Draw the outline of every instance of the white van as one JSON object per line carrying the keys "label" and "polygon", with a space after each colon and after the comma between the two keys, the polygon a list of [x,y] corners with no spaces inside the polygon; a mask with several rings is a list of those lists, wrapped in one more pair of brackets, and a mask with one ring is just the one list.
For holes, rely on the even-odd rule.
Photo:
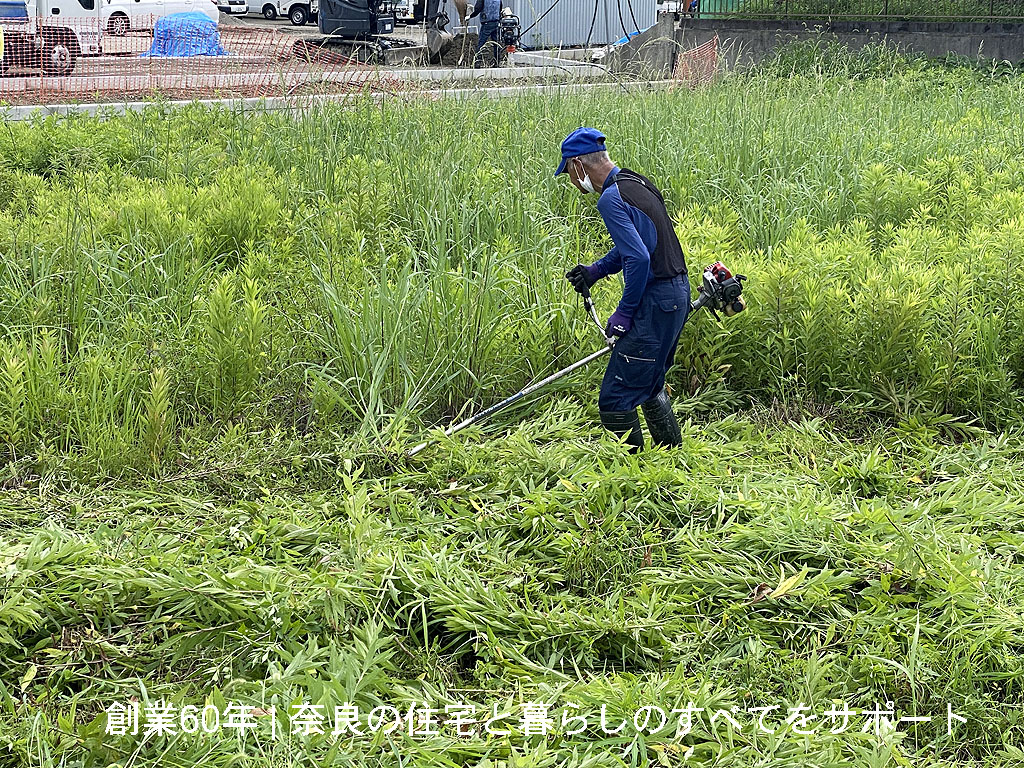
{"label": "white van", "polygon": [[226,14],[245,15],[248,11],[247,0],[218,0],[217,6],[220,11]]}
{"label": "white van", "polygon": [[133,30],[152,30],[156,18],[176,13],[189,12],[201,12],[215,22],[219,22],[218,0],[98,0],[101,4],[101,18],[103,30],[108,34],[122,36]]}

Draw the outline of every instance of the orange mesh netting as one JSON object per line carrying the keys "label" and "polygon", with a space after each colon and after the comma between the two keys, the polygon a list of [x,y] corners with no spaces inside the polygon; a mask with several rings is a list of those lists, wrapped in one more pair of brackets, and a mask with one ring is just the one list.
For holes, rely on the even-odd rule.
{"label": "orange mesh netting", "polygon": [[63,102],[126,101],[155,96],[176,99],[283,97],[316,94],[340,94],[370,91],[397,93],[407,86],[393,77],[336,50],[321,49],[295,35],[267,29],[180,23],[172,17],[140,19],[137,15],[131,21],[65,18],[57,28],[49,18],[45,28],[27,20],[3,19],[3,52],[0,82],[0,104],[37,104]]}
{"label": "orange mesh netting", "polygon": [[674,80],[686,84],[693,89],[711,82],[717,70],[719,58],[719,42],[717,34],[714,38],[692,49],[679,53],[673,75]]}

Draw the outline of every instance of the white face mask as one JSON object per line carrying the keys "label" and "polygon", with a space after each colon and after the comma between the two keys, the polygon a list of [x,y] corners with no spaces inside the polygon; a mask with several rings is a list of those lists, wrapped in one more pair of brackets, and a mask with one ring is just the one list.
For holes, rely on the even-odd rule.
{"label": "white face mask", "polygon": [[579,166],[582,171],[582,178],[580,179],[580,183],[586,193],[594,193],[595,189],[582,163]]}

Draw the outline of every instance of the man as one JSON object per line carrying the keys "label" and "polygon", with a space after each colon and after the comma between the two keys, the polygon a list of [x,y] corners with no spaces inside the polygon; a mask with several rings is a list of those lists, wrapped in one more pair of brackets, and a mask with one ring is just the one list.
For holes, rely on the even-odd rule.
{"label": "man", "polygon": [[468,18],[474,18],[482,13],[477,49],[474,59],[474,68],[480,58],[480,53],[487,42],[493,40],[495,45],[494,66],[498,66],[500,58],[498,35],[499,20],[501,11],[501,0],[476,0],[476,6]]}
{"label": "man", "polygon": [[628,169],[620,169],[607,156],[604,133],[586,126],[573,131],[561,145],[562,159],[555,176],[567,171],[571,182],[584,194],[600,191],[597,206],[615,246],[605,256],[589,266],[577,265],[565,275],[580,294],[605,276],[623,271],[624,287],[621,300],[608,321],[605,336],[617,338],[601,387],[598,404],[602,424],[619,437],[624,437],[634,453],[644,448],[644,440],[636,407],[641,406],[654,444],[668,446],[681,444],[680,429],[664,386],[666,372],[673,362],[678,338],[690,310],[690,291],[684,257],[661,193],[649,179]]}

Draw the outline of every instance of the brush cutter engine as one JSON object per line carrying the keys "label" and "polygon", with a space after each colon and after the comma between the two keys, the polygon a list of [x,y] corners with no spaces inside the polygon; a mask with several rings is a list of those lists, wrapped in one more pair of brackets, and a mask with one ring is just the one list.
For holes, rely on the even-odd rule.
{"label": "brush cutter engine", "polygon": [[716,319],[720,319],[717,313],[721,312],[727,316],[732,316],[741,312],[746,308],[746,303],[742,295],[742,281],[748,278],[742,274],[734,275],[720,262],[716,262],[703,270],[702,284],[698,290],[698,298],[692,303],[691,312],[702,307],[707,308]]}

